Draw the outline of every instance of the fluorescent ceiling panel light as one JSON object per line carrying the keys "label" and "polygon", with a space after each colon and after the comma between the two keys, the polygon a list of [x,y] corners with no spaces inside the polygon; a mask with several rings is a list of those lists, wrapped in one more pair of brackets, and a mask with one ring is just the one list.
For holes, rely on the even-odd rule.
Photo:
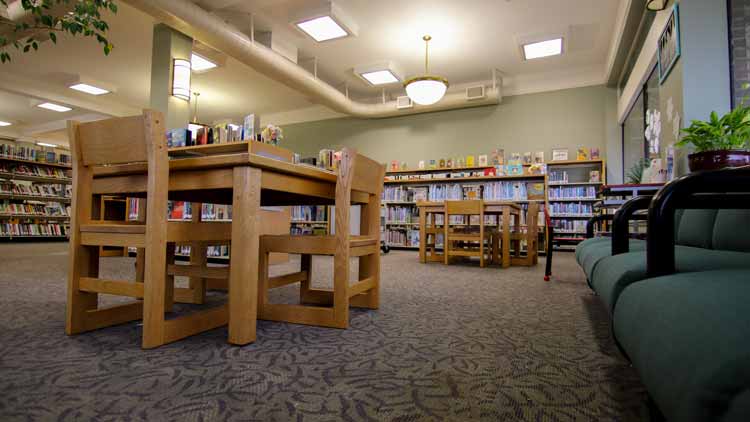
{"label": "fluorescent ceiling panel light", "polygon": [[197,54],[192,53],[191,58],[191,65],[192,71],[197,72],[202,72],[210,70],[217,67],[217,64]]}
{"label": "fluorescent ceiling panel light", "polygon": [[548,40],[524,45],[523,48],[525,60],[528,60],[552,56],[558,55],[562,54],[562,38],[555,38],[557,39]]}
{"label": "fluorescent ceiling panel light", "polygon": [[42,142],[36,142],[36,145],[40,146],[49,147],[57,148],[58,146],[59,145],[53,144]]}
{"label": "fluorescent ceiling panel light", "polygon": [[68,87],[78,91],[97,96],[107,94],[111,91],[84,83],[79,83]]}
{"label": "fluorescent ceiling panel light", "polygon": [[361,76],[373,85],[380,85],[394,83],[399,81],[397,77],[389,70],[381,70],[379,71],[370,72],[366,73],[362,73]]}
{"label": "fluorescent ceiling panel light", "polygon": [[73,109],[68,107],[52,103],[46,102],[44,103],[38,104],[37,107],[38,107],[58,112],[65,112],[70,111]]}
{"label": "fluorescent ceiling panel light", "polygon": [[341,26],[330,16],[324,16],[301,22],[296,24],[299,28],[315,40],[315,41],[320,42],[344,37],[348,36],[348,32]]}
{"label": "fluorescent ceiling panel light", "polygon": [[9,126],[12,124],[10,122],[0,121],[0,127]]}

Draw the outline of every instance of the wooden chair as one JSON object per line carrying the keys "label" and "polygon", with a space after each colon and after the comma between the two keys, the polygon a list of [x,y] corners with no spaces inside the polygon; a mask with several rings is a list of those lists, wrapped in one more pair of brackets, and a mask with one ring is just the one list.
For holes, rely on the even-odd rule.
{"label": "wooden chair", "polygon": [[[67,122],[73,161],[73,187],[66,323],[66,333],[70,335],[143,318],[143,348],[152,348],[227,323],[228,313],[226,306],[165,321],[165,312],[171,311],[173,302],[174,274],[186,271],[211,277],[228,277],[228,269],[200,268],[174,265],[174,244],[192,241],[229,241],[231,237],[231,223],[167,223],[167,209],[169,166],[163,116],[158,112],[147,110],[140,116],[108,119],[89,123]],[[100,201],[92,193],[95,166],[112,166],[147,161],[147,203],[145,224],[129,222],[100,221]],[[135,282],[99,278],[99,246],[132,246],[144,249],[142,277],[140,268]],[[103,308],[98,305],[98,294],[110,294],[136,298],[134,302]]]}
{"label": "wooden chair", "polygon": [[[465,200],[461,201],[445,201],[444,242],[444,263],[448,265],[452,256],[473,257],[480,257],[480,267],[485,267],[485,253],[490,251],[485,246],[485,242],[491,241],[491,231],[485,230],[484,217],[484,204],[482,200]],[[462,228],[457,228],[450,223],[451,216],[460,215],[465,217],[466,225]],[[471,216],[479,216],[479,221],[478,229],[474,229],[470,224]],[[459,242],[469,246],[456,246]]]}
{"label": "wooden chair", "polygon": [[[511,242],[514,249],[514,256],[511,257],[511,265],[528,266],[535,266],[538,262],[538,231],[539,223],[538,225],[539,204],[536,202],[530,202],[528,208],[526,218],[526,233],[511,234]],[[525,256],[521,256],[521,242],[526,240],[526,247],[527,251]]]}
{"label": "wooden chair", "polygon": [[[349,306],[377,309],[379,305],[380,265],[380,202],[385,170],[384,166],[350,149],[343,148],[335,194],[335,235],[318,236],[266,235],[260,237],[259,284],[258,311],[260,319],[347,329],[349,321]],[[312,289],[310,284],[312,277],[312,255],[333,255],[334,272],[333,277],[333,290]],[[273,252],[301,254],[301,272],[269,278],[269,254]],[[300,304],[270,304],[268,297],[269,289],[300,282]],[[354,194],[367,198],[362,205],[360,235],[350,236],[350,208]],[[355,284],[349,285],[350,257],[359,257],[359,281]]]}

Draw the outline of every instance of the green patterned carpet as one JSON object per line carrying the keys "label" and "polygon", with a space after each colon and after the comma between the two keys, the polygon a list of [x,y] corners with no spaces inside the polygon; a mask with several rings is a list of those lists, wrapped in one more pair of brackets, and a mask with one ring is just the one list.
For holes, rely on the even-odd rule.
{"label": "green patterned carpet", "polygon": [[[244,348],[226,345],[226,327],[150,351],[140,350],[140,327],[134,323],[71,337],[64,335],[65,284],[67,263],[66,244],[0,244],[2,270],[0,277],[0,420],[5,421],[403,421],[645,421],[645,393],[633,369],[618,353],[609,335],[609,318],[596,297],[591,294],[570,253],[555,255],[555,279],[549,283],[542,281],[543,259],[537,268],[481,269],[474,265],[418,264],[416,252],[394,251],[382,258],[382,307],[379,311],[353,310],[348,331],[260,321],[257,342]],[[132,258],[103,258],[101,271],[109,277],[128,278],[134,273]],[[325,258],[314,259],[314,284],[329,285],[331,261]],[[291,301],[296,296],[293,285],[273,295],[276,301]],[[211,302],[226,301],[224,293],[212,292]],[[296,261],[275,270],[289,273]]]}

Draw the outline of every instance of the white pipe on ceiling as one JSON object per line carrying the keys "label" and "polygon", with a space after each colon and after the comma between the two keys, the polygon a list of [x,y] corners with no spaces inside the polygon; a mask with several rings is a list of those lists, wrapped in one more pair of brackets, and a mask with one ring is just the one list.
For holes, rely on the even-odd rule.
{"label": "white pipe on ceiling", "polygon": [[267,47],[254,42],[247,36],[218,17],[187,0],[123,0],[126,2],[174,28],[228,55],[249,66],[260,73],[289,87],[309,97],[313,101],[341,113],[360,118],[382,118],[455,109],[499,104],[501,100],[502,84],[498,84],[497,88],[489,89],[485,98],[469,101],[463,92],[448,93],[439,103],[428,106],[415,105],[407,109],[397,109],[394,102],[370,104],[353,101],[339,91]]}

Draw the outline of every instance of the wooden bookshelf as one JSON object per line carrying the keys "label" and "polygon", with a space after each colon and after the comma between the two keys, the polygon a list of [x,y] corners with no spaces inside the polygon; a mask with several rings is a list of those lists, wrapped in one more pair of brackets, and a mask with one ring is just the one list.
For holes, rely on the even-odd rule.
{"label": "wooden bookshelf", "polygon": [[538,180],[543,181],[545,177],[543,174],[525,174],[523,175],[488,176],[476,176],[447,178],[417,179],[385,180],[384,184],[415,184],[446,183],[457,182],[455,183],[478,181],[492,181],[515,180],[525,179],[530,180]]}
{"label": "wooden bookshelf", "polygon": [[51,163],[42,161],[37,161],[22,159],[17,158],[8,156],[0,155],[0,160],[10,162],[38,165],[66,169],[72,169],[72,166],[68,164],[55,163]]}
{"label": "wooden bookshelf", "polygon": [[5,193],[0,193],[0,199],[17,200],[39,201],[42,202],[49,202],[70,203],[71,199],[68,197],[42,196],[30,195],[20,195]]}
{"label": "wooden bookshelf", "polygon": [[[386,175],[402,174],[423,173],[443,172],[460,171],[477,171],[494,168],[496,167],[493,165],[489,165],[485,166],[459,167],[441,167],[429,169],[412,169],[394,170],[386,171]],[[523,167],[529,167],[533,164],[522,164]]]}
{"label": "wooden bookshelf", "polygon": [[[593,205],[601,200],[601,188],[606,182],[606,162],[602,159],[594,160],[579,160],[551,161],[547,163],[547,172],[545,179],[546,208],[552,223],[555,227],[554,233],[553,246],[559,247],[566,245],[574,246],[585,238],[585,221],[593,216]],[[564,189],[594,191],[583,196],[564,196],[550,197],[550,191],[555,190],[563,191]],[[565,172],[567,180],[563,181],[557,180],[551,180],[551,175],[556,172]],[[576,204],[582,211],[576,212],[565,212],[554,209],[565,207],[576,207]],[[591,171],[599,171],[599,180],[591,181]]]}
{"label": "wooden bookshelf", "polygon": [[55,184],[72,184],[72,178],[63,178],[47,176],[42,176],[30,175],[22,173],[16,173],[0,172],[0,178],[8,179],[13,180],[20,180],[36,182]]}

